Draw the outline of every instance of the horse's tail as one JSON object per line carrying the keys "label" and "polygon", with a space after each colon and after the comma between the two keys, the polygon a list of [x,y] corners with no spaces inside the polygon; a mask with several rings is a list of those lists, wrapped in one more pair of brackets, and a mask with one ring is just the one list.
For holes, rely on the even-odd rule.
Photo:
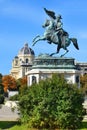
{"label": "horse's tail", "polygon": [[79,45],[78,47],[77,39],[75,38],[70,38],[70,39],[77,50],[79,50]]}

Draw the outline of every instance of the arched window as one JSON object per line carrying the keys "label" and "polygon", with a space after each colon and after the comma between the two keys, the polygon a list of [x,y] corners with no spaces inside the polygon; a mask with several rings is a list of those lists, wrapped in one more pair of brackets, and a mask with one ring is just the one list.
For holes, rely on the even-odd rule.
{"label": "arched window", "polygon": [[32,76],[32,83],[36,83],[36,77],[34,76]]}
{"label": "arched window", "polygon": [[18,60],[15,60],[15,66],[19,65],[18,64]]}
{"label": "arched window", "polygon": [[28,63],[28,59],[26,59],[26,63]]}

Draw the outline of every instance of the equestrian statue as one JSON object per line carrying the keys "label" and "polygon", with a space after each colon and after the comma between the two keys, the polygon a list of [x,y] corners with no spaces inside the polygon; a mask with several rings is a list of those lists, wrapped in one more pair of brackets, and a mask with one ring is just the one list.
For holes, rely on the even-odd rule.
{"label": "equestrian statue", "polygon": [[61,55],[61,57],[65,55],[65,54],[69,52],[69,50],[67,48],[72,42],[74,46],[77,50],[79,50],[78,43],[77,44],[77,39],[75,38],[69,38],[69,36],[68,32],[66,32],[63,28],[63,23],[61,21],[62,18],[60,14],[56,16],[55,13],[55,12],[48,10],[45,8],[44,9],[45,13],[50,17],[50,19],[46,19],[45,23],[41,26],[46,29],[45,30],[45,31],[43,35],[42,36],[38,35],[33,39],[32,43],[33,47],[38,41],[45,40],[50,44],[52,43],[57,45],[57,51],[54,53],[50,54],[51,56],[55,54],[59,53],[59,52],[62,47],[65,51],[65,53]]}

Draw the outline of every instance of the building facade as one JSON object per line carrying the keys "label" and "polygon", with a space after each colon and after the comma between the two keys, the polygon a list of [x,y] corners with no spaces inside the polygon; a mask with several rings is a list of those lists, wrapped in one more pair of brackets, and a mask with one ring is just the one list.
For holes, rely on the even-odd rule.
{"label": "building facade", "polygon": [[10,71],[10,75],[17,79],[24,77],[26,72],[30,70],[32,66],[33,62],[33,61],[35,57],[34,51],[29,47],[28,48],[28,43],[26,43],[25,42],[24,47],[22,47],[19,51],[18,55],[14,57],[13,61],[12,62],[12,69]]}
{"label": "building facade", "polygon": [[80,73],[83,77],[84,74],[87,74],[87,62],[76,62],[76,64],[78,67],[80,71]]}

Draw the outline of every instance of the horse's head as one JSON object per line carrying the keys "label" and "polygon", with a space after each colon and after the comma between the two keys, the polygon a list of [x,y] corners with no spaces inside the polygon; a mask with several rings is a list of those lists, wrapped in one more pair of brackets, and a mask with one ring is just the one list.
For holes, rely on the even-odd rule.
{"label": "horse's head", "polygon": [[41,26],[44,28],[50,25],[50,20],[46,19],[45,23]]}

